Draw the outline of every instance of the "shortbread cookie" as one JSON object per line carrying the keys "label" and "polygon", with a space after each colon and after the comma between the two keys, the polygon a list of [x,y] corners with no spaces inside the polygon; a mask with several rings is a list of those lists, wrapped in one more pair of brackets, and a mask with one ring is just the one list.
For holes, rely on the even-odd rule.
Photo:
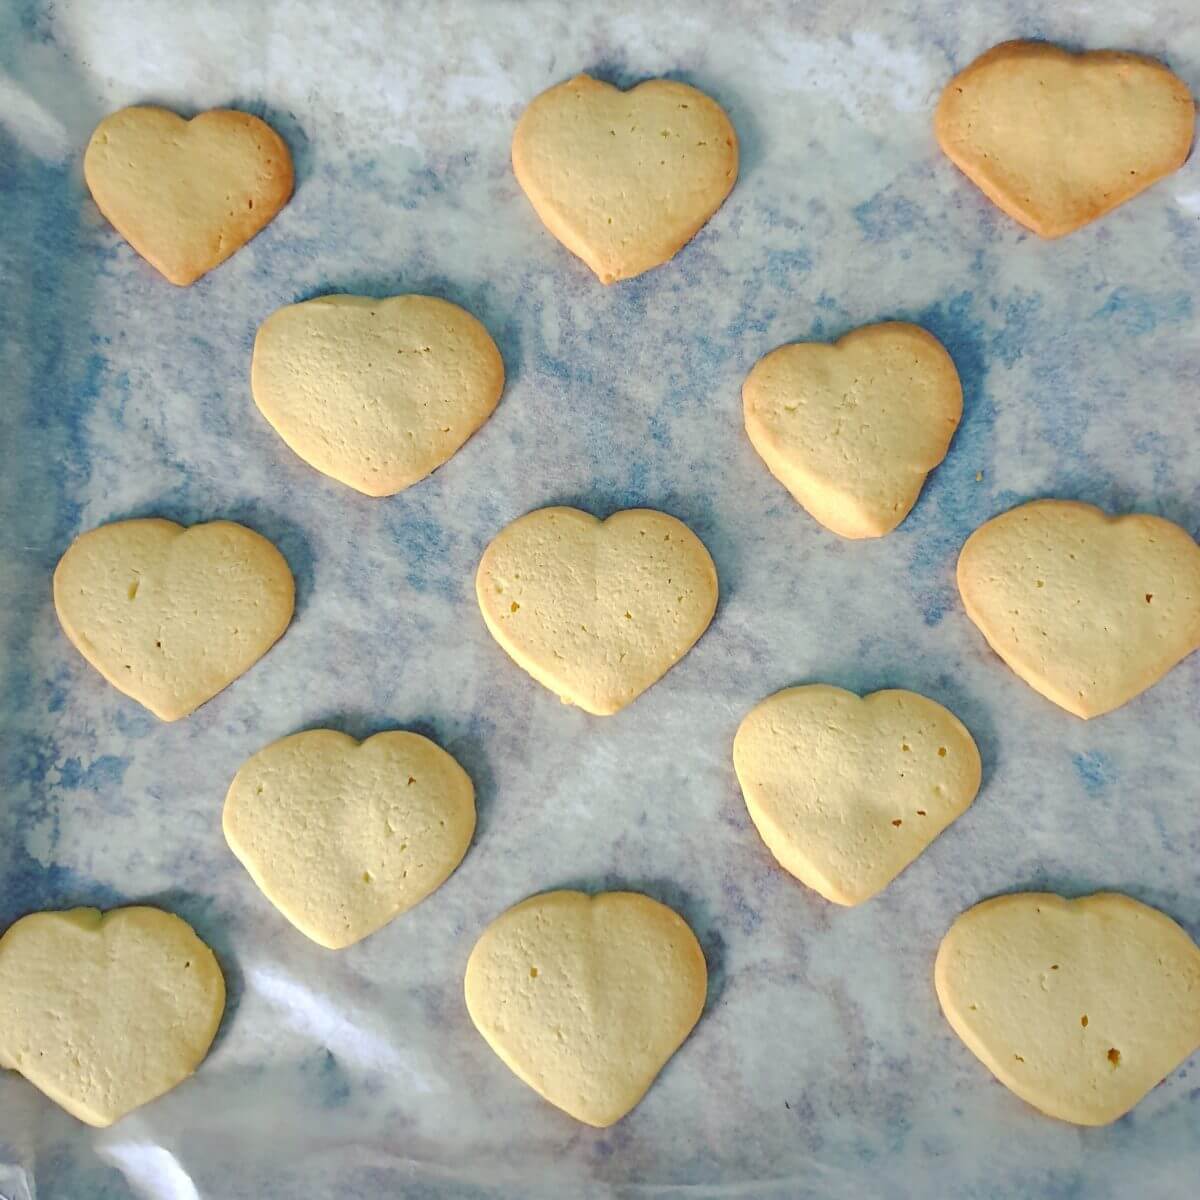
{"label": "shortbread cookie", "polygon": [[1112,518],[1094,506],[1073,501],[1040,500],[1017,507],[983,524],[965,543],[957,564],[958,585],[967,613],[995,651],[1029,686],[1071,713],[1086,719],[1118,708],[1160,680],[1174,666],[1200,646],[1200,549],[1187,532],[1166,519],[1142,513]]}
{"label": "shortbread cookie", "polygon": [[953,1030],[1003,1085],[1047,1115],[1081,1125],[1106,1125],[1122,1116],[1200,1047],[1200,950],[1181,927],[1159,911],[1120,894],[1102,893],[1072,901],[1047,892],[1004,895],[981,903],[957,918],[943,939],[935,963],[935,984],[941,1007]]}
{"label": "shortbread cookie", "polygon": [[717,211],[734,186],[738,170],[738,142],[727,113],[707,95],[685,84],[663,79],[649,80],[626,92],[582,74],[539,95],[524,111],[513,134],[512,159],[517,180],[547,229],[569,250],[583,260],[604,284],[636,276],[671,259]]}
{"label": "shortbread cookie", "polygon": [[962,414],[962,389],[954,363],[937,338],[911,324],[889,322],[858,328],[831,345],[816,343],[789,344],[769,353],[754,366],[743,386],[744,421],[750,440],[772,473],[816,520],[847,539],[879,537],[893,530],[914,506],[928,473],[944,459]]}
{"label": "shortbread cookie", "polygon": [[750,815],[771,852],[785,869],[829,900],[844,905],[860,904],[884,888],[972,803],[981,782],[981,759],[970,733],[950,711],[917,693],[889,689],[862,697],[836,687],[820,684],[786,689],[759,703],[743,720],[734,739],[734,764]]}
{"label": "shortbread cookie", "polygon": [[465,977],[466,1004],[474,1024],[504,1064],[541,1096],[576,1119],[596,1127],[609,1127],[635,1107],[699,1020],[706,999],[707,971],[703,952],[688,924],[673,910],[639,893],[609,892],[591,896],[575,891],[555,891],[531,897],[503,914],[486,929],[470,954]]}
{"label": "shortbread cookie", "polygon": [[1074,54],[1042,42],[1014,41],[994,47],[953,78],[942,93],[935,116],[935,132],[941,148],[962,172],[1006,213],[1042,237],[1055,238],[1078,229],[1141,192],[1185,163],[1192,142],[1195,108],[1187,86],[1161,63],[1135,54],[1111,51]]}
{"label": "shortbread cookie", "polygon": [[504,387],[504,368],[500,353],[482,323],[457,305],[429,296],[407,295],[378,300],[360,296],[332,295],[279,309],[259,327],[252,362],[252,389],[256,405],[291,449],[316,469],[369,496],[387,496],[407,488],[445,463],[492,414]]}
{"label": "shortbread cookie", "polygon": [[93,1126],[107,1126],[186,1080],[206,1056],[224,1011],[225,989],[222,972],[213,954],[183,919],[155,908],[129,906],[102,914],[94,907],[35,913],[16,921],[0,939],[0,1065],[15,1070],[71,1115]]}
{"label": "shortbread cookie", "polygon": [[163,108],[130,106],[105,118],[93,133],[84,158],[85,179],[98,208],[126,240],[172,283],[185,287],[227,259],[266,226],[288,201],[293,189],[292,159],[285,143],[271,127],[248,113],[224,109],[210,110],[188,121]]}
{"label": "shortbread cookie", "polygon": [[509,524],[487,547],[477,571],[476,590],[481,612],[491,634],[518,665],[565,701],[598,716],[619,711],[654,683],[692,647],[708,627],[716,608],[718,588],[715,566],[703,543],[678,519],[647,508],[620,511],[604,521],[573,508],[553,507],[534,511]]}
{"label": "shortbread cookie", "polygon": [[63,630],[85,659],[114,686],[167,722],[186,716],[250,668],[283,634],[294,612],[294,581],[285,559],[267,539],[240,525],[222,520],[185,528],[171,521],[153,518],[123,521],[105,525],[79,536],[60,560],[54,574],[54,603]]}
{"label": "shortbread cookie", "polygon": [[475,828],[474,788],[469,777],[452,756],[418,733],[395,731],[381,732],[361,743],[343,733],[322,729],[294,734],[259,750],[236,774],[225,800],[223,827],[228,844],[266,896],[298,930],[324,947],[337,950],[361,940],[425,898],[446,880],[464,857]]}

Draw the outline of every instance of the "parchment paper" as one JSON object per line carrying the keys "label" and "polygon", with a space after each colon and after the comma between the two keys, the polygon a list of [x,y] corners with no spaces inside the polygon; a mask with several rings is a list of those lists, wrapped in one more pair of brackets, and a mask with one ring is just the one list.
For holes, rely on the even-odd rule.
{"label": "parchment paper", "polygon": [[[506,4],[9,2],[0,11],[0,340],[2,360],[0,929],[34,908],[153,902],[180,912],[217,951],[230,983],[229,1008],[212,1053],[193,1080],[104,1132],[83,1127],[11,1072],[0,1079],[0,1194],[13,1198],[420,1196],[1194,1197],[1200,1177],[1200,1062],[1192,1060],[1114,1127],[1084,1131],[1040,1117],[992,1080],[940,1017],[930,978],[936,943],[959,910],[1001,890],[1118,888],[1163,909],[1200,936],[1200,656],[1118,713],[1084,724],[1041,699],[992,656],[958,603],[952,569],[961,541],[982,520],[1031,496],[1064,495],[1200,526],[1200,160],[1100,222],[1060,242],[1041,242],[995,210],[935,149],[930,112],[944,80],[992,43],[1017,35],[1160,54],[1200,92],[1200,24],[1193,0],[947,2]],[[564,885],[637,887],[679,908],[701,937],[712,975],[706,1015],[639,1108],[608,1132],[580,1127],[514,1079],[471,1027],[460,992],[466,954],[489,919],[533,891]],[[479,833],[463,866],[430,900],[355,948],[332,954],[306,941],[268,904],[223,843],[219,812],[230,777],[251,752],[292,731],[328,724],[359,737],[391,726],[422,730],[459,757],[479,788]],[[730,763],[740,716],[768,692],[803,681],[914,688],[952,707],[979,740],[986,774],[977,804],[881,896],[856,910],[837,910],[778,870],[749,823]],[[247,374],[256,325],[279,305],[331,291],[442,294],[478,314],[502,346],[510,381],[495,416],[448,465],[400,497],[373,502],[319,475],[293,456],[252,407]],[[473,571],[485,542],[519,513],[551,503],[661,507],[690,523],[715,556],[723,595],[712,629],[668,677],[616,718],[594,719],[561,704],[513,665],[487,635],[473,599]],[[106,685],[61,636],[49,601],[52,566],[76,533],[117,518],[243,521],[279,544],[299,582],[296,622],[263,662],[189,719],[166,726]],[[767,349],[887,317],[919,321],[947,344],[966,386],[964,423],[909,519],[885,540],[850,544],[817,527],[769,475],[742,432],[739,385]],[[606,290],[543,230],[513,179],[508,158],[512,123],[531,96],[584,68],[623,85],[666,73],[697,84],[728,108],[742,141],[742,177],[725,207],[671,265]],[[228,104],[263,114],[290,142],[299,175],[295,199],[252,244],[190,290],[164,282],[103,221],[82,186],[81,151],[102,114],[141,101],[192,112]]]}

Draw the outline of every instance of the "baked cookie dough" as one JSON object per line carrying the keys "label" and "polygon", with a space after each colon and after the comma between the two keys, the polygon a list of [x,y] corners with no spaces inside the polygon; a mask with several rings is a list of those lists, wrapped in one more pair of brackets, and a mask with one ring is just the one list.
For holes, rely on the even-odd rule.
{"label": "baked cookie dough", "polygon": [[941,94],[934,121],[937,140],[949,159],[1004,212],[1042,237],[1055,238],[1081,228],[1176,171],[1187,159],[1193,136],[1195,105],[1186,84],[1161,63],[1139,55],[1110,50],[1075,54],[1044,42],[1012,41],[993,47],[953,78]]}
{"label": "baked cookie dough", "polygon": [[556,891],[534,896],[502,914],[486,929],[471,952],[465,975],[465,997],[471,1019],[493,1050],[522,1081],[575,1119],[597,1127],[609,1127],[633,1109],[699,1020],[707,993],[707,971],[703,952],[688,924],[673,910],[639,893],[609,892],[591,896],[575,891]]}
{"label": "baked cookie dough", "polygon": [[91,136],[84,158],[85,180],[100,211],[135,250],[171,282],[185,287],[230,257],[273,219],[292,195],[294,167],[286,144],[270,126],[248,113],[226,109],[210,110],[188,121],[161,107],[127,107],[103,119]]}
{"label": "baked cookie dough", "polygon": [[221,521],[185,527],[168,520],[153,518],[113,522],[80,535],[62,557],[54,572],[53,591],[57,616],[70,642],[112,685],[167,722],[186,716],[250,668],[280,638],[294,614],[294,581],[285,559],[267,539],[236,523]]}
{"label": "baked cookie dough", "polygon": [[159,909],[141,906],[115,909],[103,914],[93,907],[34,913],[13,923],[0,940],[0,1065],[14,1070],[78,1119],[94,1126],[108,1126],[132,1110],[164,1094],[189,1077],[208,1053],[225,1008],[224,978],[213,953],[181,918]]}
{"label": "baked cookie dough", "polygon": [[819,684],[781,690],[758,704],[743,720],[734,739],[734,765],[751,818],[773,855],[786,870],[829,900],[846,906],[861,903],[882,890],[973,802],[981,782],[981,759],[970,733],[952,713],[932,700],[907,690],[885,690],[861,697],[837,687]]}
{"label": "baked cookie dough", "polygon": [[750,440],[774,476],[817,521],[842,537],[859,539],[883,536],[901,523],[916,502],[928,473],[944,459],[962,415],[962,389],[954,362],[939,341],[919,326],[889,321],[856,329],[832,344],[794,343],[774,350],[756,363],[743,385],[744,422]]}
{"label": "baked cookie dough", "polygon": [[527,106],[515,129],[511,156],[516,178],[546,228],[606,284],[638,275],[671,259],[717,211],[734,186],[738,170],[738,140],[726,112],[708,96],[689,85],[665,79],[649,80],[625,92],[583,74],[543,92]]}
{"label": "baked cookie dough", "polygon": [[504,365],[498,349],[482,323],[459,306],[431,296],[405,295],[378,300],[359,296],[331,295],[278,309],[260,326],[255,342],[251,372],[253,395],[258,408],[291,449],[312,467],[369,496],[390,496],[412,485],[445,463],[490,416],[504,387]]}
{"label": "baked cookie dough", "polygon": [[1001,1083],[1044,1114],[1080,1125],[1105,1125],[1120,1118],[1200,1047],[1200,950],[1181,927],[1159,911],[1120,894],[1101,893],[1073,901],[1043,892],[1003,895],[974,906],[955,920],[940,945],[935,966],[935,984],[941,1007],[954,1031]]}
{"label": "baked cookie dough", "polygon": [[619,711],[664,675],[701,637],[715,613],[718,591],[716,568],[703,543],[680,520],[650,509],[622,510],[603,521],[576,508],[552,507],[530,512],[500,531],[484,552],[476,576],[476,593],[489,632],[520,667],[567,702],[598,716]]}
{"label": "baked cookie dough", "polygon": [[1092,505],[1062,500],[1039,500],[1019,506],[985,523],[968,538],[958,558],[957,579],[966,612],[998,655],[1031,687],[1069,712],[1085,719],[1115,710],[1160,680],[1174,666],[1200,646],[1200,547],[1185,530],[1163,518],[1145,513],[1111,517]]}
{"label": "baked cookie dough", "polygon": [[323,728],[291,735],[262,749],[240,768],[227,794],[222,822],[228,844],[264,894],[297,929],[325,948],[340,949],[361,940],[425,898],[449,877],[467,852],[475,827],[474,789],[470,778],[453,757],[425,737],[406,731],[381,732],[360,743],[343,733]]}

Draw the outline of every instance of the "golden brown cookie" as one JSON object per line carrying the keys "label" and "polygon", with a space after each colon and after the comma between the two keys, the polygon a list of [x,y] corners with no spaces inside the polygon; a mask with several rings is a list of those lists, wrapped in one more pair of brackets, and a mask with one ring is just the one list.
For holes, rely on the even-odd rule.
{"label": "golden brown cookie", "polygon": [[261,119],[240,111],[217,108],[187,120],[164,108],[140,106],[123,109],[105,118],[94,131],[84,157],[86,182],[101,212],[136,251],[176,285],[187,286],[232,255],[273,219],[291,197],[294,182],[291,155],[282,138]]}
{"label": "golden brown cookie", "polygon": [[1075,54],[1046,43],[1015,40],[993,47],[953,78],[943,91],[935,116],[935,133],[942,150],[997,206],[1037,234],[1050,239],[1072,232],[1142,192],[1186,162],[1194,133],[1195,106],[1187,86],[1162,63],[1139,55],[1115,51]]}
{"label": "golden brown cookie", "polygon": [[524,111],[513,134],[512,159],[517,180],[548,230],[570,251],[580,257],[604,284],[636,276],[671,259],[717,211],[734,186],[738,170],[738,142],[727,113],[707,95],[688,85],[665,79],[651,80],[625,91],[582,74],[541,94]]}

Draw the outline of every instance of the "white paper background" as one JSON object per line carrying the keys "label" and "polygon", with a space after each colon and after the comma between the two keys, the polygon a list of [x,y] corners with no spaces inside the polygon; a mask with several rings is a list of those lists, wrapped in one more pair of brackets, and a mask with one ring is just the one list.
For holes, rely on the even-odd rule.
{"label": "white paper background", "polygon": [[[11,1073],[0,1079],[0,1194],[10,1198],[360,1196],[1185,1197],[1200,1178],[1200,1065],[1187,1064],[1114,1127],[1083,1131],[1039,1117],[992,1080],[940,1018],[931,983],[932,954],[953,915],[986,895],[1024,887],[1128,890],[1200,933],[1199,658],[1117,714],[1085,725],[1042,701],[989,654],[952,587],[956,549],[980,521],[1032,495],[1066,495],[1200,525],[1200,166],[1197,161],[1135,202],[1062,242],[1040,242],[995,211],[935,150],[929,118],[940,84],[983,49],[1012,35],[1141,50],[1164,57],[1200,92],[1200,28],[1193,0],[1068,3],[762,3],[465,4],[9,3],[0,8],[0,336],[2,360],[0,927],[33,908],[154,901],[183,913],[222,958],[231,1004],[214,1050],[194,1080],[104,1132],[84,1128]],[[486,921],[530,892],[560,885],[638,887],[678,907],[702,938],[712,973],[707,1014],[637,1111],[609,1132],[579,1127],[515,1080],[472,1029],[460,997],[464,959]],[[304,940],[267,903],[223,844],[218,815],[228,782],[244,758],[280,735],[323,724],[360,736],[389,726],[424,730],[461,759],[479,788],[479,834],[463,866],[433,898],[358,947],[334,955]],[[910,686],[952,707],[977,736],[985,782],[975,807],[882,896],[857,910],[834,909],[776,869],[748,822],[729,760],[737,720],[778,687],[819,679],[859,690]],[[256,325],[277,306],[327,291],[438,293],[466,305],[491,328],[510,378],[496,416],[443,470],[399,498],[372,502],[316,474],[291,455],[250,403],[247,365]],[[527,509],[567,501],[602,514],[637,503],[689,521],[715,555],[723,598],[710,632],[663,682],[614,719],[589,719],[530,682],[488,638],[473,601],[473,567],[490,536]],[[106,686],[65,643],[50,607],[49,573],[73,535],[114,518],[240,519],[277,541],[299,580],[297,620],[263,663],[188,720],[165,726]],[[739,387],[752,362],[776,345],[893,316],[921,321],[948,345],[966,385],[965,419],[951,451],[901,530],[878,543],[846,544],[814,525],[769,476],[741,431]],[[513,121],[529,97],[583,68],[622,84],[669,72],[724,103],[742,139],[742,178],[721,213],[671,265],[605,290],[542,229],[514,182],[507,157]],[[260,238],[190,290],[168,286],[102,221],[81,184],[81,150],[101,115],[139,101],[188,112],[232,104],[263,114],[290,141],[298,171],[297,196]]]}

